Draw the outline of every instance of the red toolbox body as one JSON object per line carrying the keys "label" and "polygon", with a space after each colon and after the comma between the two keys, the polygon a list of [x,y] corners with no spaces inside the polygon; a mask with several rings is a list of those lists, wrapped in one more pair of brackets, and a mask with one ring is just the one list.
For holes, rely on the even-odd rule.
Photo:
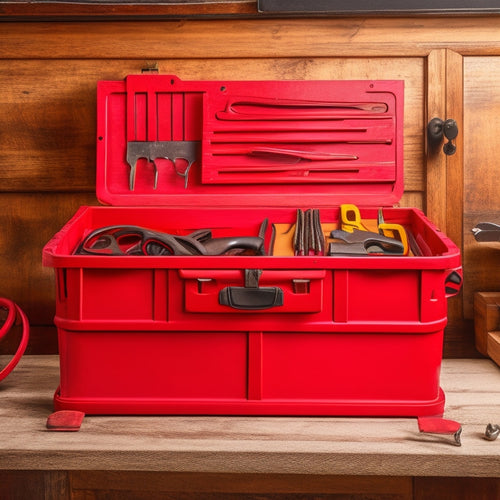
{"label": "red toolbox body", "polygon": [[[60,357],[60,385],[55,396],[55,409],[77,409],[90,414],[225,414],[422,416],[443,414],[444,395],[439,385],[443,332],[447,319],[447,298],[457,292],[462,278],[458,248],[416,208],[394,208],[403,191],[403,83],[399,81],[299,81],[233,82],[182,81],[173,76],[137,75],[118,82],[98,83],[97,190],[100,201],[114,206],[82,207],[43,249],[43,264],[55,268],[57,289],[55,322],[58,328]],[[356,203],[364,220],[375,220],[380,206],[386,221],[403,225],[414,238],[412,255],[300,255],[276,250],[276,233],[294,225],[297,209],[318,208],[326,229],[338,227],[342,203]],[[208,227],[216,237],[255,236],[269,223],[265,236],[266,255],[151,256],[75,255],[81,240],[97,228],[115,225],[136,225],[181,236]],[[130,166],[129,144],[171,142],[197,156],[190,168],[170,161],[165,154],[154,163],[137,154],[135,175]],[[245,300],[249,287],[258,300],[250,308]],[[281,298],[269,304],[264,296],[271,289]]]}

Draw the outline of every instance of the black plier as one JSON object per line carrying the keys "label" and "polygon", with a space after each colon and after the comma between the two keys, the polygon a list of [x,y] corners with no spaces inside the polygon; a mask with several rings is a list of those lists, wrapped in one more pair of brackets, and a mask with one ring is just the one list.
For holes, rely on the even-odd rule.
{"label": "black plier", "polygon": [[204,229],[198,230],[186,236],[174,235],[137,226],[121,225],[100,228],[90,233],[81,243],[76,250],[74,254],[87,255],[149,255],[157,256],[180,255],[220,255],[237,254],[249,252],[253,255],[264,255],[264,239],[260,237],[247,236],[243,237],[229,237],[213,238],[210,230]]}

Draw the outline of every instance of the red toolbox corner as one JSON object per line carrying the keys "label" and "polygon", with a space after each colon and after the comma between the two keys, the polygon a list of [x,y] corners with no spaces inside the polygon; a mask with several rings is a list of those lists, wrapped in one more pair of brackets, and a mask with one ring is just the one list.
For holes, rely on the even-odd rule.
{"label": "red toolbox corner", "polygon": [[[447,298],[461,289],[460,251],[419,209],[395,207],[403,193],[403,81],[183,81],[172,75],[131,75],[123,81],[98,82],[97,165],[97,195],[104,206],[82,207],[43,249],[43,264],[55,269],[57,289],[55,323],[58,329],[61,377],[54,408],[101,414],[221,414],[425,416],[443,414],[445,399],[439,385],[443,333],[447,320]],[[410,255],[328,255],[326,250],[301,255],[293,251],[299,224],[298,211],[316,210],[324,243],[331,231],[341,228],[341,204],[356,204],[364,222],[375,225],[381,207],[385,222],[402,226],[412,238]],[[226,242],[262,239],[263,254],[227,251],[224,255],[122,255],[78,253],[83,241],[95,231],[112,226],[136,226],[166,233],[181,241],[191,235]],[[167,243],[157,251],[168,252]]]}

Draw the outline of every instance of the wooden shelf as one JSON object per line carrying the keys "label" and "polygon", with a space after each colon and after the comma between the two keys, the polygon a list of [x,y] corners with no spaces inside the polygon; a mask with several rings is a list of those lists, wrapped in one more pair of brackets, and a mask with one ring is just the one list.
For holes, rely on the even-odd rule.
{"label": "wooden shelf", "polygon": [[79,433],[49,432],[45,426],[47,417],[52,411],[52,396],[58,384],[58,356],[24,356],[11,375],[0,384],[0,468],[4,470],[157,471],[181,473],[280,474],[336,475],[497,477],[500,469],[500,440],[491,443],[483,438],[487,423],[499,423],[500,409],[500,368],[488,360],[443,360],[442,385],[447,395],[445,418],[459,421],[463,425],[462,447],[455,446],[451,437],[419,433],[416,419],[299,417],[86,416]]}
{"label": "wooden shelf", "polygon": [[169,19],[182,18],[225,17],[258,16],[257,0],[198,0],[194,2],[165,2],[152,0],[148,2],[120,1],[99,2],[82,0],[78,2],[64,1],[50,1],[8,0],[0,3],[0,19],[13,20],[54,20],[89,19],[93,20],[106,19],[140,19],[157,18]]}

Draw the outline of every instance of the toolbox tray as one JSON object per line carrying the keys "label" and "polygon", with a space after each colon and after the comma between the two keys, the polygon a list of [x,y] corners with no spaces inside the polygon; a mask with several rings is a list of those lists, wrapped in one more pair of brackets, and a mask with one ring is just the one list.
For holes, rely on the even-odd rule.
{"label": "toolbox tray", "polygon": [[[58,329],[61,379],[55,398],[55,409],[74,409],[93,414],[217,414],[422,416],[443,414],[445,397],[439,386],[443,334],[447,319],[447,299],[460,290],[461,269],[459,249],[416,208],[394,208],[402,193],[402,157],[403,83],[398,81],[355,81],[184,82],[173,76],[141,75],[118,82],[98,83],[97,191],[100,201],[114,206],[82,207],[43,249],[43,264],[54,268],[56,277],[56,325]],[[318,208],[323,226],[329,229],[339,227],[341,203],[357,203],[363,221],[376,221],[380,206],[386,222],[400,224],[411,233],[418,255],[300,255],[276,250],[276,236],[295,224],[298,209]],[[131,224],[180,236],[209,227],[214,237],[263,236],[266,255],[196,255],[146,256],[76,255],[75,251],[87,235],[99,227]],[[196,155],[194,161],[138,158],[134,177],[130,163],[130,143],[142,155],[143,145]],[[326,139],[320,130],[334,126],[336,130]]]}

